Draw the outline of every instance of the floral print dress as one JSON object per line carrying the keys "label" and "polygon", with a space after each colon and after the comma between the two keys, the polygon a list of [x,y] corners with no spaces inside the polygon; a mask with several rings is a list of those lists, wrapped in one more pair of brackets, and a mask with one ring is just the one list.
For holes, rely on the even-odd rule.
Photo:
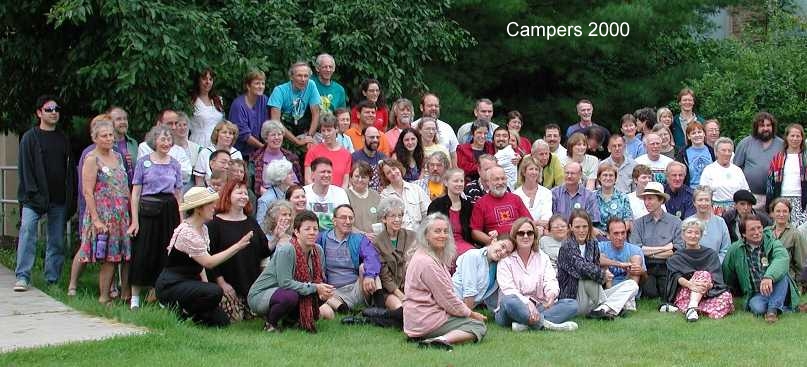
{"label": "floral print dress", "polygon": [[96,235],[93,230],[92,220],[89,210],[85,211],[82,221],[81,245],[79,251],[80,262],[111,262],[115,263],[129,261],[131,256],[131,241],[126,232],[130,223],[130,211],[128,178],[120,154],[116,153],[118,161],[117,167],[111,167],[104,165],[100,158],[96,157],[96,161],[99,168],[94,189],[94,196],[97,212],[100,219],[108,228],[108,238],[106,247],[103,258],[96,258],[97,251],[96,244]]}

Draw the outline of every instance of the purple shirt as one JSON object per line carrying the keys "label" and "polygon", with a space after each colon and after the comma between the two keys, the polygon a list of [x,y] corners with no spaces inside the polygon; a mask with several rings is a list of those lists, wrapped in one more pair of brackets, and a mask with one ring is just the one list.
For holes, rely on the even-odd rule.
{"label": "purple shirt", "polygon": [[232,102],[228,116],[229,121],[233,122],[238,128],[238,136],[234,147],[240,151],[244,156],[248,156],[255,149],[246,143],[247,139],[252,136],[261,141],[262,141],[260,134],[262,125],[268,118],[267,108],[268,98],[264,95],[260,95],[252,108],[248,107],[246,103],[245,95],[241,95]]}
{"label": "purple shirt", "polygon": [[572,195],[566,190],[565,184],[552,189],[552,197],[553,201],[552,208],[553,213],[562,215],[567,221],[573,209],[582,209],[590,214],[592,222],[596,223],[600,222],[600,213],[595,193],[587,189],[581,185],[578,186],[578,192]]}
{"label": "purple shirt", "polygon": [[134,185],[142,185],[141,196],[163,193],[173,194],[183,186],[182,175],[179,162],[175,158],[170,158],[170,163],[166,164],[158,164],[151,161],[149,154],[140,158],[137,162],[132,183]]}

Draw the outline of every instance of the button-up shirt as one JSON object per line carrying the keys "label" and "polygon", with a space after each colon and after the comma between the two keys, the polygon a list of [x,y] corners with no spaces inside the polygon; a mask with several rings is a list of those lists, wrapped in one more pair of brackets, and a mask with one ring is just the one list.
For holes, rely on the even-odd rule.
{"label": "button-up shirt", "polygon": [[684,185],[678,190],[674,192],[668,184],[664,184],[665,193],[670,194],[670,199],[665,204],[667,212],[676,216],[682,220],[695,214],[693,191],[688,185]]}
{"label": "button-up shirt", "polygon": [[760,284],[765,272],[765,267],[762,261],[763,255],[763,250],[761,244],[755,247],[754,248],[749,243],[746,247],[746,258],[748,262],[750,275],[752,280],[751,284],[756,294],[760,291]]}
{"label": "button-up shirt", "polygon": [[664,212],[659,220],[654,219],[652,213],[646,215],[633,222],[629,242],[642,247],[648,246],[653,247],[659,247],[671,243],[678,249],[683,249],[683,242],[681,234],[681,220],[671,214]]}
{"label": "button-up shirt", "polygon": [[591,215],[592,222],[600,223],[600,214],[595,193],[587,189],[581,185],[578,186],[578,191],[573,195],[568,192],[565,184],[552,189],[552,212],[561,215],[564,219],[568,219],[573,209],[583,209]]}

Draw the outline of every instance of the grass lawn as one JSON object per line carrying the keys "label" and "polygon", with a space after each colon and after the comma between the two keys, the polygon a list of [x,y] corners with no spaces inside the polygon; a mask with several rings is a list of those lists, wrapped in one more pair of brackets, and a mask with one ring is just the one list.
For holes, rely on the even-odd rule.
{"label": "grass lawn", "polygon": [[[621,366],[676,365],[680,366],[703,365],[747,366],[800,365],[807,362],[807,315],[785,314],[776,325],[770,325],[744,311],[739,311],[723,320],[702,319],[695,323],[686,323],[681,314],[662,314],[655,311],[656,302],[642,301],[638,312],[612,322],[577,319],[581,329],[572,333],[540,332],[515,333],[488,320],[488,334],[481,343],[458,346],[453,352],[418,349],[416,345],[408,342],[402,332],[370,326],[343,326],[338,321],[318,322],[319,333],[311,335],[294,329],[278,334],[263,334],[261,319],[240,323],[225,329],[207,329],[178,321],[173,314],[154,305],[147,305],[137,312],[131,312],[121,303],[109,308],[97,305],[97,269],[90,268],[82,277],[78,296],[72,299],[66,298],[66,284],[69,269],[65,269],[62,285],[45,289],[46,293],[81,311],[149,328],[151,332],[144,335],[20,351],[0,355],[0,366],[93,366],[114,364],[118,366],[181,366],[185,365],[224,366],[417,366],[473,366],[580,365]],[[14,253],[4,248],[0,253],[0,263],[13,269]],[[36,268],[34,285],[43,286],[41,268]]]}

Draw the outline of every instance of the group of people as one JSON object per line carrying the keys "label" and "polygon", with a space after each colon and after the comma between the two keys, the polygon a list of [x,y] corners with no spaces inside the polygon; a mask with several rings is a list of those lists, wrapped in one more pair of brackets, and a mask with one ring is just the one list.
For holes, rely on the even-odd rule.
{"label": "group of people", "polygon": [[352,312],[342,323],[368,323],[399,328],[423,345],[443,348],[484,338],[486,317],[477,310],[488,307],[496,323],[516,331],[537,330],[573,331],[579,327],[572,319],[578,315],[610,321],[635,310],[638,298],[660,299],[660,312],[681,312],[687,321],[723,317],[734,310],[733,297],[745,297],[744,307],[773,323],[783,311],[802,310],[798,296],[806,283],[807,230],[804,128],[797,124],[788,125],[783,139],[776,136],[776,118],[762,111],[753,120],[752,134],[737,143],[720,135],[719,121],[695,114],[695,92],[684,88],[678,96],[680,111],[645,108],[621,117],[618,133],[593,122],[593,102],[581,99],[576,106],[580,120],[563,132],[558,124],[544,124],[543,138],[532,141],[520,132],[526,121],[519,111],[510,111],[500,126],[494,123],[493,101],[483,98],[476,101],[473,120],[456,130],[440,119],[440,100],[433,92],[421,96],[417,121],[413,102],[400,97],[388,109],[379,80],[367,79],[361,85],[361,99],[350,108],[344,88],[333,79],[336,64],[329,54],[316,57],[316,77],[307,62],[292,63],[287,81],[265,96],[265,74],[253,70],[244,79],[244,94],[233,100],[225,119],[223,99],[214,91],[215,73],[207,68],[197,75],[190,98],[193,114],[167,109],[159,112],[152,127],[141,144],[129,136],[127,111],[115,105],[89,122],[91,141],[76,164],[70,157],[70,141],[57,129],[60,107],[55,96],[42,96],[36,103],[39,125],[24,133],[20,146],[20,201],[22,216],[14,291],[29,289],[38,220],[48,216],[45,280],[57,283],[64,257],[63,228],[77,203],[81,242],[73,259],[68,295],[75,295],[81,271],[87,263],[100,263],[98,301],[106,305],[121,297],[135,311],[146,301],[174,307],[182,317],[215,327],[259,316],[265,318],[265,331],[275,332],[293,324],[315,332],[317,319]]}

